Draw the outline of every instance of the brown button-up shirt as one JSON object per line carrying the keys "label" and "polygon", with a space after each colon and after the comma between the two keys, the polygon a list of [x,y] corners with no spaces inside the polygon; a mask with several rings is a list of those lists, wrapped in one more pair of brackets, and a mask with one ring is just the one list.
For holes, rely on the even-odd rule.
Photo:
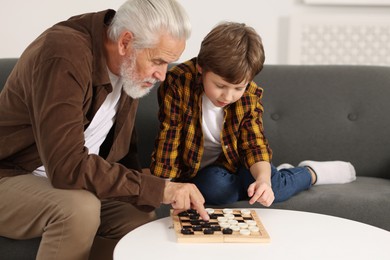
{"label": "brown button-up shirt", "polygon": [[0,96],[0,177],[30,173],[43,164],[53,187],[67,189],[85,189],[91,191],[101,199],[114,199],[127,201],[139,206],[149,206],[158,207],[162,200],[165,181],[160,178],[150,175],[141,174],[136,151],[134,124],[138,101],[122,93],[113,130],[102,146],[104,156],[89,154],[84,144],[84,131],[112,88],[108,74],[104,49],[103,36],[106,32],[106,28],[115,13],[113,10],[75,16],[48,29],[41,35],[25,50],[8,79]]}

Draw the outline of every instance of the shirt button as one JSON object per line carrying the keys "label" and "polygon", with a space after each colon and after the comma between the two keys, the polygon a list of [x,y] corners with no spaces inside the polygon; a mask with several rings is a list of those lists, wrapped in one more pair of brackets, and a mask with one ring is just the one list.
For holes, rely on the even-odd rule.
{"label": "shirt button", "polygon": [[230,147],[227,145],[225,145],[225,149],[228,149]]}

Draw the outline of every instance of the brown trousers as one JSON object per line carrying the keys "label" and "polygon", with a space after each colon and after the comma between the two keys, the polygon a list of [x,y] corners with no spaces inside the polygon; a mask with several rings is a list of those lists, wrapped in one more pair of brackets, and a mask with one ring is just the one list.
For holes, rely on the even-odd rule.
{"label": "brown trousers", "polygon": [[[53,188],[47,178],[27,174],[14,177],[5,177],[0,179],[0,199],[1,203],[0,226],[0,236],[16,239],[28,239],[36,237],[42,238],[36,259],[64,259],[68,260],[89,259],[92,244],[93,248],[90,259],[96,259],[100,258],[111,259],[116,242],[130,231],[139,226],[155,219],[155,212],[147,213],[140,211],[130,204],[116,201],[101,201],[93,194],[84,190],[65,190]],[[106,247],[105,252],[97,252]]]}

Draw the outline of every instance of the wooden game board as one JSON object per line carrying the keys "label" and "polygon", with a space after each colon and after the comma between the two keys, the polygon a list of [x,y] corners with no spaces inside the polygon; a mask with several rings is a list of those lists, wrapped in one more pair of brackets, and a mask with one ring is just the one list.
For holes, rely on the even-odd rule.
{"label": "wooden game board", "polygon": [[[171,210],[171,215],[175,232],[177,237],[177,242],[190,243],[208,243],[212,242],[221,243],[265,243],[270,242],[270,237],[254,210],[244,209],[207,209],[210,216],[210,221],[206,222],[201,219],[196,211],[192,210],[185,211],[178,215],[173,215]],[[223,234],[226,232],[232,230],[232,234]],[[229,228],[230,230],[224,230],[224,228]],[[206,234],[209,232],[213,234]]]}

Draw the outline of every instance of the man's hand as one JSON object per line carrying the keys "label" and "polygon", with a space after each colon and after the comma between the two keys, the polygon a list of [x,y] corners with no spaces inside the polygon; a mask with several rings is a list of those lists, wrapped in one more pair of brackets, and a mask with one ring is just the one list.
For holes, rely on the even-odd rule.
{"label": "man's hand", "polygon": [[248,195],[250,198],[249,203],[251,204],[255,204],[253,203],[258,202],[267,207],[269,207],[273,202],[275,198],[274,195],[271,185],[269,183],[261,181],[256,181],[249,186],[247,192],[248,190]]}
{"label": "man's hand", "polygon": [[167,181],[164,192],[163,204],[171,204],[174,210],[174,214],[190,209],[195,209],[203,220],[207,221],[209,220],[209,216],[204,207],[205,200],[202,195],[198,189],[194,184],[186,183],[178,183]]}

